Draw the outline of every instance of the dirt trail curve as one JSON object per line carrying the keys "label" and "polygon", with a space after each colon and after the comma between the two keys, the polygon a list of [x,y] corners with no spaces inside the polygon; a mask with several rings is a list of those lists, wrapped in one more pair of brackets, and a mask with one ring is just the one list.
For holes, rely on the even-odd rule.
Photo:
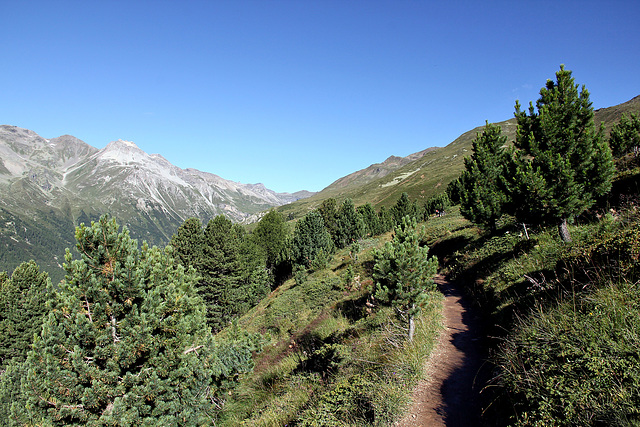
{"label": "dirt trail curve", "polygon": [[470,427],[481,426],[480,417],[481,407],[479,394],[482,387],[479,374],[487,355],[484,349],[481,322],[474,309],[458,290],[442,276],[436,276],[436,282],[445,299],[443,303],[444,329],[440,336],[432,354],[427,362],[427,378],[419,383],[414,392],[414,402],[406,415],[396,426],[404,427],[415,426],[459,426]]}

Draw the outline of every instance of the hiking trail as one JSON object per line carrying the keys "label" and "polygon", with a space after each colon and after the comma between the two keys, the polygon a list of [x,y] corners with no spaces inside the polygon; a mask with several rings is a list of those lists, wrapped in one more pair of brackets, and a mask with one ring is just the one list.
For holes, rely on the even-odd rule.
{"label": "hiking trail", "polygon": [[414,390],[413,401],[404,418],[394,425],[400,427],[463,426],[468,427],[481,426],[481,413],[480,392],[483,385],[479,375],[487,358],[481,324],[481,319],[476,310],[454,285],[438,274],[435,279],[439,289],[445,296],[443,303],[443,320],[444,328],[437,340],[432,353],[427,361],[426,378],[420,382]]}

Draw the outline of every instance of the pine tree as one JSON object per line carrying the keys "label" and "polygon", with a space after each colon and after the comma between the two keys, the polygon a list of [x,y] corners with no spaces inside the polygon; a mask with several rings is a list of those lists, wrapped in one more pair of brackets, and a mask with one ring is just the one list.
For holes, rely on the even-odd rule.
{"label": "pine tree", "polygon": [[633,113],[629,117],[624,113],[619,123],[618,123],[612,127],[609,140],[609,144],[613,152],[616,157],[621,157],[632,152],[634,153],[636,157],[640,154],[640,117]]}
{"label": "pine tree", "polygon": [[370,203],[357,207],[357,212],[361,219],[364,224],[364,233],[369,234],[373,236],[381,234],[385,231],[381,222],[380,218],[375,211]]}
{"label": "pine tree", "polygon": [[391,209],[387,209],[385,206],[381,206],[378,213],[382,230],[385,232],[391,230],[396,226],[393,214]]}
{"label": "pine tree", "polygon": [[392,214],[394,222],[394,226],[401,224],[405,216],[409,216],[411,218],[416,218],[417,214],[417,207],[415,203],[411,202],[408,193],[403,192],[398,200],[394,206],[392,206],[390,210]]}
{"label": "pine tree", "polygon": [[260,256],[257,246],[245,237],[245,231],[238,225],[233,223],[225,217],[221,215],[209,221],[204,232],[204,243],[200,265],[202,278],[198,288],[199,293],[203,296],[207,306],[207,319],[210,326],[216,331],[223,329],[235,318],[243,314],[267,294],[270,288],[270,282],[265,270],[264,258]]}
{"label": "pine tree", "polygon": [[338,213],[337,202],[335,198],[330,198],[323,201],[319,207],[317,208],[317,212],[321,215],[325,229],[326,229],[335,245],[337,246],[338,220]]}
{"label": "pine tree", "polygon": [[[195,291],[196,274],[192,268],[187,271],[173,260],[171,246],[163,250],[143,244],[141,250],[125,228],[120,233],[114,219],[103,216],[89,227],[82,225],[76,229],[77,249],[81,257],[75,260],[68,249],[65,256],[66,277],[58,289],[50,288],[49,313],[23,367],[26,373],[21,384],[21,400],[12,406],[12,419],[16,424],[62,426],[106,425],[115,426],[148,425],[203,425],[211,421],[222,384],[233,379],[235,373],[251,369],[247,357],[256,346],[250,339],[241,339],[232,343],[214,341],[206,325],[202,300]],[[235,359],[229,356],[229,352],[236,354]]]}
{"label": "pine tree", "polygon": [[325,256],[333,250],[333,243],[330,235],[324,225],[323,219],[321,215],[318,211],[311,211],[296,224],[292,241],[292,258],[297,265],[308,267],[315,261],[318,256]]}
{"label": "pine tree", "polygon": [[438,212],[445,212],[451,205],[451,201],[446,193],[442,193],[431,197],[425,202],[424,207],[424,219],[427,220],[431,214]]}
{"label": "pine tree", "polygon": [[277,284],[281,282],[283,278],[291,272],[289,248],[289,230],[283,215],[275,210],[272,209],[262,217],[251,235],[251,239],[261,250],[264,254],[266,266],[274,278],[274,282]]}
{"label": "pine tree", "polygon": [[201,221],[197,218],[189,218],[180,226],[172,237],[170,244],[173,247],[176,260],[182,264],[187,269],[191,266],[200,272],[200,264],[203,255],[204,233]]}
{"label": "pine tree", "polygon": [[563,241],[571,241],[566,222],[591,206],[597,197],[609,191],[614,170],[610,150],[603,137],[603,128],[596,129],[593,118],[594,114],[588,91],[583,87],[579,93],[570,72],[562,66],[556,74],[556,81],[548,80],[540,95],[535,107],[530,103],[528,114],[521,109],[517,101],[515,116],[518,124],[515,145],[522,152],[515,176],[515,193],[513,197],[524,208],[516,212],[523,221],[540,222],[558,225],[560,235]]}
{"label": "pine tree", "polygon": [[496,222],[503,214],[508,198],[505,182],[505,168],[506,160],[504,148],[506,144],[506,136],[502,136],[501,127],[487,123],[482,133],[477,135],[472,144],[473,154],[465,159],[465,170],[460,178],[460,211],[463,216],[474,223],[489,226],[493,232],[496,228]]}
{"label": "pine tree", "polygon": [[352,200],[348,198],[344,200],[337,213],[335,241],[336,247],[343,248],[351,244],[363,235],[364,225],[357,213]]}
{"label": "pine tree", "polygon": [[0,366],[4,366],[10,359],[19,362],[24,361],[30,348],[34,335],[39,333],[46,314],[46,304],[50,279],[46,272],[40,272],[39,266],[33,260],[21,264],[14,270],[10,278],[5,273],[0,280]]}
{"label": "pine tree", "polygon": [[420,245],[420,237],[416,229],[416,220],[404,217],[400,225],[396,226],[393,242],[387,242],[383,249],[374,252],[374,272],[373,276],[376,281],[376,287],[375,298],[394,306],[399,317],[408,323],[408,337],[411,342],[415,329],[414,320],[428,300],[428,293],[435,290],[435,284],[433,278],[437,271],[438,262],[435,257],[428,258],[428,248]]}

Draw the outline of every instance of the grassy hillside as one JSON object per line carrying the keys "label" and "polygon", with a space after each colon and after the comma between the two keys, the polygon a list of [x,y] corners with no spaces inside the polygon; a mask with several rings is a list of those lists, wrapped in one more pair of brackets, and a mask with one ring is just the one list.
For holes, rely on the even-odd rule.
{"label": "grassy hillside", "polygon": [[257,355],[255,369],[230,396],[219,421],[220,425],[275,426],[291,425],[308,426],[388,425],[397,418],[409,401],[412,388],[424,374],[423,362],[432,348],[439,328],[440,295],[434,293],[418,321],[417,333],[412,343],[407,342],[405,329],[399,325],[391,307],[380,305],[372,296],[372,251],[389,239],[388,235],[360,241],[361,251],[355,256],[346,249],[335,254],[326,268],[288,281],[274,291],[237,323],[251,332],[260,332],[264,338],[264,351]]}
{"label": "grassy hillside", "polygon": [[[571,224],[572,243],[561,243],[555,229],[524,229],[510,218],[503,218],[496,233],[489,234],[462,218],[456,206],[443,217],[428,219],[425,243],[438,258],[442,269],[473,297],[491,326],[494,378],[487,388],[485,419],[488,425],[626,425],[640,422],[640,330],[639,281],[640,225],[638,218],[640,168],[619,173],[611,194]],[[389,236],[364,240],[358,261],[352,260],[346,250],[338,253],[326,269],[314,273],[303,281],[289,280],[240,321],[241,326],[265,336],[265,351],[257,356],[255,372],[245,378],[230,398],[220,422],[225,425],[389,425],[398,419],[409,399],[409,391],[424,374],[422,364],[430,352],[438,323],[438,298],[435,294],[421,325],[421,349],[393,338],[399,335],[392,313],[371,299],[372,250]],[[448,146],[430,152],[382,178],[365,184],[332,186],[313,198],[285,207],[284,212],[297,216],[317,206],[325,198],[353,198],[355,205],[370,202],[377,207],[393,205],[403,190],[415,200],[425,199],[443,189],[463,168],[462,158],[469,153],[478,128],[464,134]],[[599,121],[619,119],[623,112],[638,111],[637,98],[624,105],[598,111]],[[499,124],[512,140],[516,124],[511,120]]]}
{"label": "grassy hillside", "polygon": [[[447,146],[428,150],[418,159],[398,168],[381,178],[370,180],[357,179],[343,186],[343,177],[312,197],[278,208],[283,214],[296,218],[302,217],[307,212],[318,207],[325,199],[334,198],[339,202],[350,197],[357,206],[370,203],[377,209],[382,206],[388,207],[394,204],[403,192],[407,192],[413,200],[426,200],[430,197],[443,191],[450,182],[458,177],[464,168],[464,157],[471,156],[472,142],[485,126],[481,125],[461,135]],[[629,101],[616,106],[600,109],[595,112],[595,124],[605,123],[607,136],[612,125],[618,122],[623,114],[640,113],[640,95]],[[515,139],[516,124],[514,118],[498,123],[510,143]]]}
{"label": "grassy hillside", "polygon": [[485,414],[490,425],[639,425],[640,417],[640,307],[637,302],[640,295],[640,222],[638,212],[640,184],[640,167],[619,176],[609,197],[603,199],[589,212],[578,218],[571,228],[573,243],[562,243],[554,229],[537,228],[526,230],[506,217],[494,235],[484,233],[468,223],[432,243],[432,252],[438,255],[445,271],[472,295],[493,326],[494,380],[487,388],[492,403]]}

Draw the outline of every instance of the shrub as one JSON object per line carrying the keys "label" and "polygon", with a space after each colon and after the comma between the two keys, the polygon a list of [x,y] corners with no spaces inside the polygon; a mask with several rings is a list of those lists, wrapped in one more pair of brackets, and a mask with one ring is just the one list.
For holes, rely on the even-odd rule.
{"label": "shrub", "polygon": [[567,301],[548,311],[540,309],[528,319],[521,322],[515,333],[508,338],[499,356],[499,364],[503,369],[501,383],[511,395],[517,411],[516,425],[534,425],[538,422],[549,421],[556,425],[625,425],[632,421],[640,422],[640,285],[625,283],[604,288],[575,300]]}

